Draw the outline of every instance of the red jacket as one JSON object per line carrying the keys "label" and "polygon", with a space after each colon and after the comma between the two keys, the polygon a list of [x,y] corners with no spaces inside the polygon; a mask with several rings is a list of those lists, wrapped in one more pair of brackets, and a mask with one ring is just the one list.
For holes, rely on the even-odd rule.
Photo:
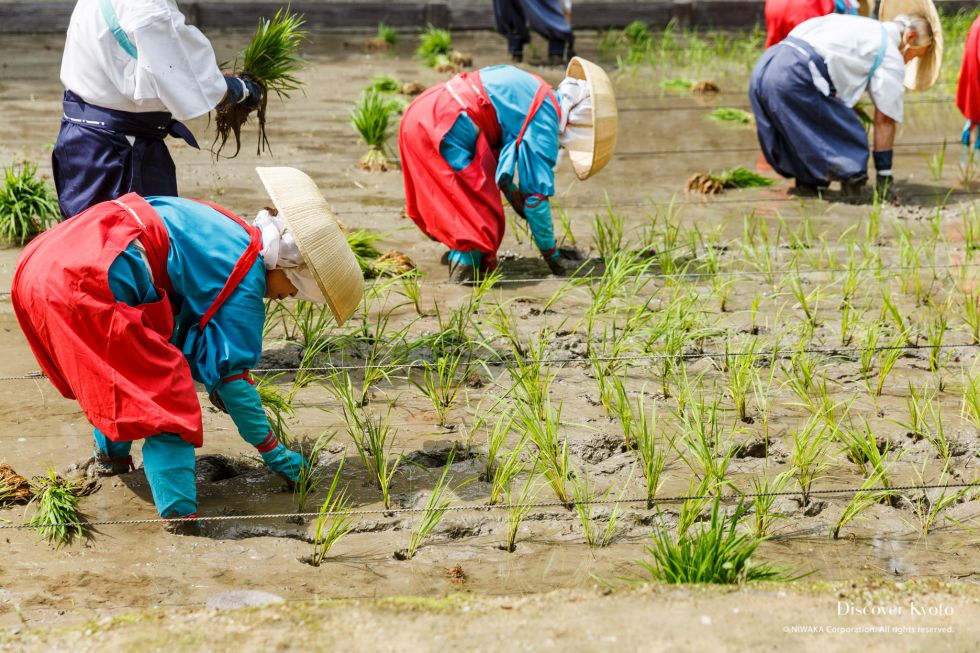
{"label": "red jacket", "polygon": [[956,101],[957,106],[966,118],[975,123],[980,122],[980,17],[978,17],[971,26],[967,38],[958,85]]}
{"label": "red jacket", "polygon": [[769,47],[783,40],[795,27],[809,19],[835,13],[835,0],[765,0],[765,16],[767,31],[766,47]]}

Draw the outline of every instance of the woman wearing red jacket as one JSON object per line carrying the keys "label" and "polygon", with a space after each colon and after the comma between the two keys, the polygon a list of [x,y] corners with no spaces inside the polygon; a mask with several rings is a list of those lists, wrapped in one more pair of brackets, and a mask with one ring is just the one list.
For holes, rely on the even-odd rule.
{"label": "woman wearing red jacket", "polygon": [[956,105],[967,120],[962,135],[962,142],[968,149],[972,140],[976,143],[975,147],[980,149],[980,138],[974,139],[980,126],[980,17],[979,15],[970,28],[967,38],[957,90]]}
{"label": "woman wearing red jacket", "polygon": [[798,25],[812,18],[823,16],[833,13],[868,16],[872,13],[876,0],[765,0],[765,17],[767,32],[766,48],[771,46],[781,41]]}

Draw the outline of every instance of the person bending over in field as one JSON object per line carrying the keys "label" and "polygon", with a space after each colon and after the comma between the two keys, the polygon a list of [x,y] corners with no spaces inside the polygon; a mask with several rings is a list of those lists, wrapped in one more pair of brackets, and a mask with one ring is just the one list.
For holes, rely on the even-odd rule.
{"label": "person bending over in field", "polygon": [[958,83],[956,101],[957,106],[967,120],[962,133],[962,143],[969,150],[972,142],[975,150],[980,148],[980,136],[978,132],[980,128],[980,16],[978,16],[970,27],[967,38]]}
{"label": "person bending over in field", "polygon": [[[143,465],[159,515],[182,519],[197,516],[194,449],[203,443],[201,409],[193,382],[202,382],[216,405],[230,414],[243,439],[255,447],[268,466],[293,482],[308,462],[276,440],[249,372],[261,355],[266,299],[293,297],[328,303],[338,323],[343,323],[360,303],[363,284],[362,274],[335,219],[311,178],[293,168],[258,168],[258,172],[276,208],[260,212],[253,226],[222,207],[187,199],[130,194],[97,205],[41,234],[24,249],[16,265],[11,298],[18,321],[43,371],[64,397],[76,399],[94,428],[95,458],[103,476],[132,470],[132,441],[142,440]],[[178,525],[194,527],[193,520]]]}
{"label": "person bending over in field", "polygon": [[873,145],[877,192],[883,196],[892,196],[892,151],[897,124],[903,120],[903,85],[921,91],[930,88],[939,76],[942,51],[942,33],[938,15],[931,0],[884,0],[880,10],[882,22],[858,16],[830,15],[808,20],[792,31],[788,37],[762,55],[751,74],[749,95],[756,120],[758,138],[767,162],[782,176],[795,179],[800,194],[815,194],[835,180],[841,182],[842,196],[859,196],[867,180],[868,136],[854,108],[867,90],[875,107]]}
{"label": "person bending over in field", "polygon": [[452,280],[463,284],[496,267],[496,253],[504,235],[505,221],[501,190],[517,213],[528,222],[535,242],[553,274],[563,274],[579,256],[573,251],[556,247],[549,199],[554,193],[555,169],[560,145],[567,149],[577,176],[584,180],[597,172],[611,159],[616,140],[617,112],[612,86],[605,72],[596,65],[577,57],[570,62],[565,79],[554,92],[541,78],[511,66],[497,66],[460,74],[422,94],[405,111],[398,135],[406,197],[406,213],[425,234],[451,248],[446,259]]}

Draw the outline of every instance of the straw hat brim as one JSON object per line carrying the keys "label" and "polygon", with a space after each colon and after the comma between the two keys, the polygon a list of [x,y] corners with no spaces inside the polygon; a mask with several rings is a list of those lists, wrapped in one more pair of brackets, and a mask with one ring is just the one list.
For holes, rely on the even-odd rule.
{"label": "straw hat brim", "polygon": [[362,299],[364,282],[363,275],[337,219],[313,180],[300,170],[289,167],[258,167],[256,171],[276,208],[294,237],[305,262],[339,325],[343,324],[358,307]]}
{"label": "straw hat brim", "polygon": [[893,20],[897,16],[903,14],[917,14],[926,18],[930,24],[933,32],[933,45],[921,56],[906,64],[905,87],[911,90],[924,91],[932,87],[938,79],[941,71],[943,54],[943,38],[941,21],[934,3],[930,0],[882,0],[878,18],[883,21]]}
{"label": "straw hat brim", "polygon": [[580,57],[573,57],[567,67],[566,76],[586,81],[589,87],[592,104],[593,141],[591,150],[569,150],[569,157],[576,175],[579,179],[584,180],[597,173],[612,159],[616,144],[618,128],[618,113],[615,95],[611,81],[605,71],[597,65]]}

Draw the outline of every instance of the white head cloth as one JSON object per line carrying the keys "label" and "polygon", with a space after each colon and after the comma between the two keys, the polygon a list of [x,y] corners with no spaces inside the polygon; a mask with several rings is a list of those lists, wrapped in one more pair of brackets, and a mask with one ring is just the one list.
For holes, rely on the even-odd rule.
{"label": "white head cloth", "polygon": [[267,210],[261,210],[254,220],[254,226],[261,230],[262,246],[261,254],[267,270],[282,269],[297,290],[296,298],[325,304],[325,299],[318,285],[309,270],[294,238],[282,217],[278,215],[273,215]]}
{"label": "white head cloth", "polygon": [[561,118],[559,126],[559,141],[561,146],[569,150],[592,151],[594,136],[594,127],[592,123],[592,101],[588,83],[584,80],[567,77],[559,85],[557,90],[561,111]]}

